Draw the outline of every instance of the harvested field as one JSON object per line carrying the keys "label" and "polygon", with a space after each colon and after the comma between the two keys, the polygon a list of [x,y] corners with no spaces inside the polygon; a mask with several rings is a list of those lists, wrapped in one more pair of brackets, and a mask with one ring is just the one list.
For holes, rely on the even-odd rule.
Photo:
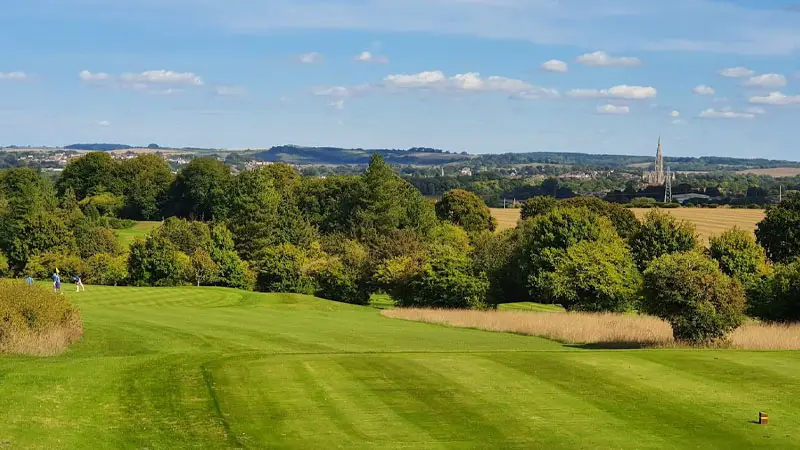
{"label": "harvested field", "polygon": [[778,167],[780,168],[760,169],[750,169],[736,172],[740,174],[745,174],[766,175],[774,177],[792,177],[800,175],[800,168],[794,167]]}
{"label": "harvested field", "polygon": [[[598,347],[617,348],[675,347],[670,325],[656,317],[635,315],[578,313],[551,313],[529,312],[414,309],[393,309],[382,311],[383,315],[388,317],[465,328],[502,332],[508,332],[546,338],[568,344],[579,344]],[[731,348],[745,350],[800,350],[800,324],[786,325],[776,325],[751,322],[742,326],[731,335],[729,344]]]}
{"label": "harvested field", "polygon": [[[691,222],[696,225],[698,233],[705,242],[709,237],[731,229],[736,226],[745,230],[755,231],[757,225],[765,216],[764,210],[721,208],[678,208],[663,210],[673,215],[679,219]],[[493,208],[492,215],[498,219],[498,230],[503,230],[515,227],[519,219],[520,209],[511,209]],[[631,209],[640,220],[652,209]]]}

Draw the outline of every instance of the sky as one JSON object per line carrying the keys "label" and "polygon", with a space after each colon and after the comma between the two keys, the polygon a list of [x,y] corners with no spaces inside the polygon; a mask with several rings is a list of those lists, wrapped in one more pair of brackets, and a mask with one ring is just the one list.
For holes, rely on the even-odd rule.
{"label": "sky", "polygon": [[0,145],[60,146],[78,142],[104,142],[223,148],[262,148],[285,144],[363,148],[404,148],[422,146],[474,153],[553,151],[654,155],[658,136],[663,137],[665,156],[729,156],[800,160],[800,148],[794,127],[800,124],[800,0],[143,0],[5,0],[0,10]]}

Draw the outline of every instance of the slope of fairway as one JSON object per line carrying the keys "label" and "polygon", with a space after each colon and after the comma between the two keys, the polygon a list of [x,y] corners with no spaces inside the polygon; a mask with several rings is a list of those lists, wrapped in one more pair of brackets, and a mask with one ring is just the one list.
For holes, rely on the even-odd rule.
{"label": "slope of fairway", "polygon": [[[632,351],[598,351],[569,348],[538,338],[444,327],[384,318],[376,309],[343,305],[303,296],[256,294],[218,288],[115,288],[90,286],[85,294],[68,293],[83,309],[86,332],[83,341],[64,355],[52,358],[0,357],[0,448],[51,449],[312,448],[618,448],[622,449],[800,447],[800,382],[800,353],[666,350]],[[764,427],[751,423],[760,409],[770,413],[771,425]]]}
{"label": "slope of fairway", "polygon": [[124,248],[128,248],[133,241],[138,237],[144,238],[162,222],[155,221],[138,221],[133,227],[125,229],[117,230],[116,231],[120,243]]}
{"label": "slope of fairway", "polygon": [[[709,237],[731,229],[735,226],[748,231],[755,231],[757,225],[765,216],[765,212],[761,210],[724,208],[675,208],[662,210],[682,220],[688,221],[696,225],[698,233],[705,242]],[[514,228],[520,216],[520,209],[500,209],[496,208],[491,210],[493,216],[497,218],[499,230]],[[651,209],[636,208],[632,210],[641,221]]]}

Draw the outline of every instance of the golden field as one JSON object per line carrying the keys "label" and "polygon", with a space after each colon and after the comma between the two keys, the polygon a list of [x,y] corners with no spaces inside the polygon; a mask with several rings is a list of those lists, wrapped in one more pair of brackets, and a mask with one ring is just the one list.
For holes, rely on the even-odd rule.
{"label": "golden field", "polygon": [[[742,229],[755,231],[757,225],[765,216],[764,210],[721,208],[677,208],[663,210],[682,220],[688,221],[696,225],[698,233],[705,242],[712,235],[719,234],[736,226]],[[492,208],[492,215],[498,219],[498,230],[514,228],[519,220],[520,209],[512,209]],[[640,220],[653,209],[637,209],[631,209]]]}
{"label": "golden field", "polygon": [[750,169],[737,172],[739,174],[747,174],[762,175],[766,175],[774,177],[791,177],[800,175],[800,168],[794,167],[777,167],[779,168],[761,169]]}
{"label": "golden field", "polygon": [[[388,317],[450,326],[500,332],[507,332],[541,337],[568,344],[586,345],[599,347],[616,348],[672,347],[677,346],[673,338],[670,325],[656,317],[624,314],[518,312],[514,311],[437,310],[433,309],[391,309],[382,311],[383,315]],[[731,334],[727,343],[730,348],[748,350],[800,350],[800,324],[785,325],[748,322]]]}

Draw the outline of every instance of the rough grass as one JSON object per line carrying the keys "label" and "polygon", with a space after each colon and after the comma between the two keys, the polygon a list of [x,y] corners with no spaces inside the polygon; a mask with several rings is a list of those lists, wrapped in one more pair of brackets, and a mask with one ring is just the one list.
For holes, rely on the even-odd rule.
{"label": "rough grass", "polygon": [[[761,210],[722,208],[675,208],[662,210],[680,219],[688,221],[696,225],[698,233],[703,241],[707,241],[709,237],[729,230],[737,226],[741,229],[754,232],[758,223],[765,217],[765,212]],[[515,227],[520,217],[520,209],[509,209],[495,208],[491,210],[493,216],[497,218],[499,231]],[[636,208],[632,210],[641,221],[651,209]]]}
{"label": "rough grass", "polygon": [[[66,352],[48,359],[0,355],[0,448],[19,449],[329,449],[453,449],[458,448],[539,449],[677,449],[800,448],[800,386],[800,352],[675,349],[596,351],[529,336],[447,327],[383,317],[375,308],[344,305],[300,295],[260,294],[220,288],[143,288],[87,286],[87,292],[64,294],[81,308],[86,329],[83,339]],[[770,413],[770,426],[753,424],[759,410]]]}
{"label": "rough grass", "polygon": [[[387,317],[466,328],[513,333],[542,337],[569,344],[580,344],[599,347],[620,348],[677,347],[669,324],[655,317],[635,315],[580,313],[535,313],[528,312],[415,309],[393,309],[382,312]],[[736,330],[724,345],[732,349],[753,350],[800,350],[800,324],[786,325],[763,324],[751,322]]]}
{"label": "rough grass", "polygon": [[46,288],[38,286],[28,286],[20,282],[1,280],[0,285],[0,353],[45,356],[55,355],[64,351],[83,335],[83,327],[79,311],[75,308],[62,296],[54,293]]}

